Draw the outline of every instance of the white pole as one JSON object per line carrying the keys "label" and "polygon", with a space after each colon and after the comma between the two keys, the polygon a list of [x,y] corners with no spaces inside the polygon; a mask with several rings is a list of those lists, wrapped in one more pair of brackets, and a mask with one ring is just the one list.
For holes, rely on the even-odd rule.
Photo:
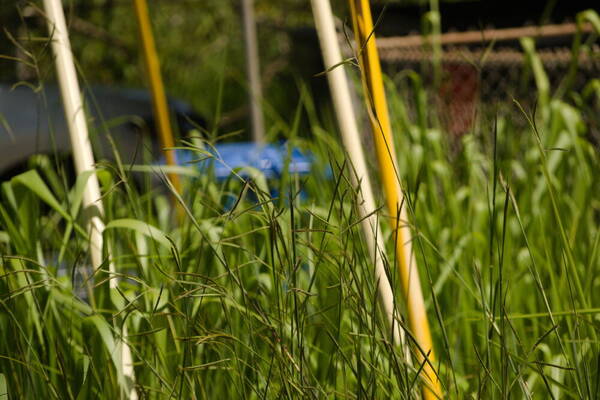
{"label": "white pole", "polygon": [[[55,57],[56,70],[62,98],[65,115],[70,137],[76,172],[78,175],[95,169],[95,165],[84,112],[82,100],[63,10],[61,0],[44,0],[44,6],[49,30],[52,37],[52,47]],[[93,269],[98,268],[102,263],[102,255],[104,223],[102,222],[103,210],[98,180],[96,175],[92,174],[87,181],[83,196],[83,208],[88,219],[88,230],[90,237],[90,250]],[[121,350],[123,375],[133,382],[134,378],[134,373],[130,349],[127,344],[122,342]],[[132,385],[129,395],[129,399],[137,399],[137,395]],[[109,281],[110,288],[114,289],[118,282],[114,278]],[[109,262],[109,273],[114,274],[114,264]],[[126,329],[121,333],[126,337]]]}
{"label": "white pole", "polygon": [[244,31],[245,51],[246,65],[249,90],[249,97],[252,125],[252,136],[255,143],[264,143],[264,121],[262,109],[262,94],[260,73],[258,47],[257,41],[256,26],[254,14],[254,0],[241,0],[242,4],[242,15]]}
{"label": "white pole", "polygon": [[405,346],[404,331],[400,329],[394,305],[392,289],[385,273],[384,264],[380,254],[384,250],[381,241],[382,236],[375,212],[376,208],[371,185],[355,116],[352,106],[349,88],[343,65],[340,65],[342,59],[329,0],[311,0],[313,13],[318,34],[334,106],[344,145],[354,168],[356,175],[352,174],[353,184],[359,188],[359,198],[357,202],[362,227],[370,255],[375,265],[375,277],[378,283],[378,289],[379,299],[391,331],[391,338],[394,344]]}

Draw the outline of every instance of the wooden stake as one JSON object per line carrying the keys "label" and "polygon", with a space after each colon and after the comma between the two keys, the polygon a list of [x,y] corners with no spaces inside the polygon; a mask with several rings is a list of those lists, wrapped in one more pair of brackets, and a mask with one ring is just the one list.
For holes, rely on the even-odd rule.
{"label": "wooden stake", "polygon": [[252,121],[252,138],[255,143],[264,143],[264,121],[261,103],[262,103],[262,94],[260,72],[256,27],[254,12],[254,0],[241,0],[242,4],[242,13],[244,30],[245,52],[247,75],[249,87],[249,99]]}
{"label": "wooden stake", "polygon": [[381,240],[382,236],[375,211],[376,207],[354,112],[352,106],[349,88],[336,35],[332,12],[329,0],[311,0],[314,18],[319,38],[328,80],[335,110],[345,149],[354,168],[355,174],[352,174],[353,184],[358,189],[359,195],[357,203],[361,225],[369,253],[375,264],[375,275],[378,285],[378,293],[381,305],[389,326],[391,340],[396,346],[405,344],[404,332],[398,324],[398,316],[394,306],[393,293],[390,283],[387,278],[381,253],[385,250]]}
{"label": "wooden stake", "polygon": [[396,155],[392,135],[387,103],[376,45],[370,8],[368,0],[349,0],[356,40],[361,75],[374,138],[380,172],[392,227],[398,227],[395,232],[396,253],[401,283],[407,307],[410,328],[415,339],[421,350],[416,352],[419,366],[426,360],[420,351],[428,356],[423,368],[426,385],[423,386],[423,398],[428,400],[442,397],[442,392],[439,380],[433,368],[434,362],[433,345],[415,258],[412,249],[412,242],[406,209],[396,162]]}
{"label": "wooden stake", "polygon": [[[64,110],[72,147],[76,172],[78,175],[95,169],[95,163],[89,138],[82,99],[63,11],[61,0],[44,0],[44,6],[49,31],[52,38],[52,47],[55,57],[55,62]],[[102,220],[103,216],[103,210],[98,179],[95,174],[91,174],[87,181],[83,196],[83,208],[87,218],[87,224],[90,240],[90,250],[93,269],[99,268],[103,261],[102,253],[104,224]],[[130,347],[123,341],[119,341],[120,345],[122,365],[122,373],[129,388],[127,395],[129,399],[137,400],[137,394],[133,386],[135,379]],[[110,283],[110,289],[116,289],[117,279],[111,276]],[[111,275],[115,273],[114,263],[110,262],[108,267]],[[126,337],[126,327],[121,334]]]}

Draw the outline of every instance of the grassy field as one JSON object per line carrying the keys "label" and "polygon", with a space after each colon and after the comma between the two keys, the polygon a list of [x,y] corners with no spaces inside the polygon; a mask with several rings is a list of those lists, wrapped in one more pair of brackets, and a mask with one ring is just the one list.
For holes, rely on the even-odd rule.
{"label": "grassy field", "polygon": [[[389,344],[377,302],[371,264],[360,230],[350,178],[351,170],[330,115],[316,111],[309,91],[300,84],[296,114],[280,121],[281,132],[291,144],[315,153],[314,174],[300,178],[287,173],[280,179],[267,181],[258,171],[251,171],[253,179],[245,180],[234,174],[227,182],[217,182],[208,171],[199,172],[193,165],[183,167],[185,191],[178,197],[157,183],[157,168],[102,161],[98,164],[107,224],[105,237],[118,273],[110,276],[107,262],[94,271],[89,265],[87,237],[80,208],[85,175],[74,181],[65,171],[64,161],[42,155],[31,160],[32,169],[1,184],[0,218],[0,398],[120,398],[132,383],[122,377],[121,342],[129,344],[134,359],[136,391],[141,398],[417,398],[420,368],[405,364],[402,349]],[[600,397],[599,311],[600,307],[600,154],[591,142],[583,108],[598,100],[598,81],[591,82],[583,93],[557,97],[544,84],[543,70],[534,70],[538,91],[537,107],[524,110],[517,101],[500,106],[513,112],[480,117],[472,132],[457,138],[445,134],[417,74],[388,83],[391,114],[416,253],[436,348],[440,377],[448,398],[484,398],[579,399]],[[398,309],[402,309],[392,241],[388,240],[388,274],[398,293]],[[217,139],[181,143],[201,159],[209,156],[204,148]],[[301,117],[310,121],[310,136],[298,134]],[[386,239],[391,235],[382,209],[380,213]],[[212,131],[202,137],[212,139],[225,132]],[[117,289],[108,289],[110,279],[120,280]]]}

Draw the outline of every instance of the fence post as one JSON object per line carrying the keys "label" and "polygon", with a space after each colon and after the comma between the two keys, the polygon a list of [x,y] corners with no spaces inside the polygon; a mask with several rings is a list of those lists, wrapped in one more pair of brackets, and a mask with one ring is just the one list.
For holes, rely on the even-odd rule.
{"label": "fence post", "polygon": [[245,54],[248,84],[249,88],[249,101],[251,114],[252,128],[252,137],[254,142],[259,144],[264,142],[264,119],[262,109],[262,94],[257,37],[254,10],[254,0],[241,0],[242,4],[242,13],[244,33],[245,50]]}

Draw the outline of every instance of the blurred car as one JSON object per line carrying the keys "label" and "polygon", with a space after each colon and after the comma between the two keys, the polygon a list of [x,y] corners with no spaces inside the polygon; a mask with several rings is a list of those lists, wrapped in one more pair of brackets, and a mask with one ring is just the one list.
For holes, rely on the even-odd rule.
{"label": "blurred car", "polygon": [[[28,161],[31,156],[38,154],[69,156],[72,150],[59,90],[56,86],[48,86],[39,92],[28,86],[12,87],[0,84],[0,177],[6,180],[28,168]],[[120,158],[125,164],[164,164],[164,158],[155,129],[151,95],[148,91],[95,86],[84,90],[84,103],[90,136],[97,162],[103,159],[114,160],[114,152],[109,139],[109,134],[114,142]],[[179,150],[177,156],[180,165],[192,165],[205,172],[209,164],[214,164],[215,179],[223,181],[230,177],[233,170],[248,167],[261,171],[268,180],[281,177],[287,167],[287,172],[303,176],[310,174],[313,161],[312,153],[289,147],[285,142],[263,145],[246,142],[222,143],[206,149],[214,155],[210,160],[197,161],[198,156],[189,151]],[[183,137],[193,129],[206,126],[204,121],[186,102],[170,99],[169,103],[173,124]],[[248,178],[246,170],[236,173]]]}
{"label": "blurred car", "polygon": [[[0,84],[0,176],[7,176],[22,169],[29,157],[35,154],[70,154],[71,147],[59,90],[57,86],[47,86],[38,91],[29,86],[21,85],[14,88],[5,84]],[[125,163],[142,162],[142,152],[149,149],[154,160],[158,160],[161,154],[153,116],[151,95],[148,91],[100,86],[93,86],[83,90],[86,113],[90,135],[97,161],[103,158],[114,159],[114,154],[108,138],[109,132],[116,145],[121,158]],[[184,135],[196,126],[204,126],[204,121],[187,103],[169,98],[169,106],[173,120],[174,128]]]}

